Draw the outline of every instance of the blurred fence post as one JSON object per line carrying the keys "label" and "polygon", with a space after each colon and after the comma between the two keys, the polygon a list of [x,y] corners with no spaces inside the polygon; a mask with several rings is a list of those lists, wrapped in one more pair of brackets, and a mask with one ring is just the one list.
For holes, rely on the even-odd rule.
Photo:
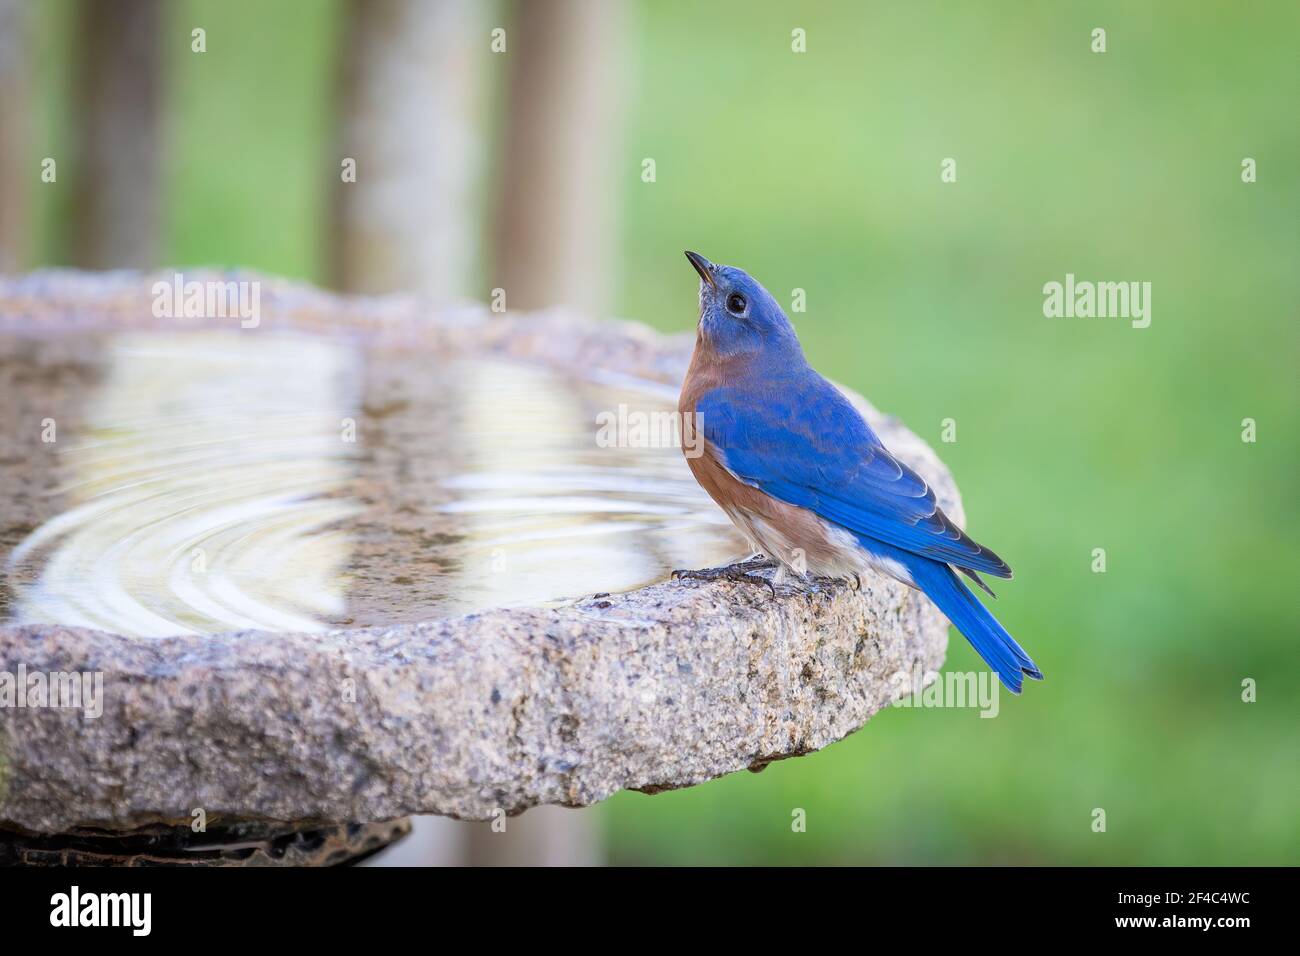
{"label": "blurred fence post", "polygon": [[[351,0],[346,9],[341,129],[338,155],[333,168],[334,216],[332,260],[335,285],[348,292],[412,291],[443,299],[469,294],[480,231],[475,203],[484,129],[482,83],[474,60],[489,44],[483,5],[475,0]],[[348,161],[354,163],[355,181],[346,179]]]}
{"label": "blurred fence post", "polygon": [[152,266],[156,258],[161,160],[160,114],[161,6],[158,0],[81,0],[76,15],[76,59],[78,75],[74,93],[74,194],[73,255],[76,265],[93,269]]}
{"label": "blurred fence post", "polygon": [[29,252],[27,210],[30,184],[36,180],[37,168],[29,165],[34,159],[28,155],[29,132],[28,101],[30,90],[27,72],[28,25],[26,21],[26,0],[0,0],[0,273],[20,271]]}
{"label": "blurred fence post", "polygon": [[509,308],[531,309],[564,303],[592,315],[604,315],[616,263],[618,187],[617,168],[621,147],[622,83],[625,66],[627,7],[621,0],[524,0],[513,5],[513,17],[508,31],[506,124],[501,181],[497,198],[493,284],[505,290]]}

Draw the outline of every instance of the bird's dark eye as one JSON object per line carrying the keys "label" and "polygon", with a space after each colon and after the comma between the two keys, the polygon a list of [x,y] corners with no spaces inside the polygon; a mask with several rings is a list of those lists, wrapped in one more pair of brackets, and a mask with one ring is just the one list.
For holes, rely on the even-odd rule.
{"label": "bird's dark eye", "polygon": [[738,315],[743,314],[747,306],[747,301],[744,295],[733,292],[728,297],[726,301],[726,309],[733,314]]}

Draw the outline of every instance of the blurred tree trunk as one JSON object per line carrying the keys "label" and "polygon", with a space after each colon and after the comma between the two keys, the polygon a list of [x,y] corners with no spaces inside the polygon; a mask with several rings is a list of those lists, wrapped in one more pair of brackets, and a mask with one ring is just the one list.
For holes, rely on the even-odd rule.
{"label": "blurred tree trunk", "polygon": [[160,110],[161,8],[159,0],[82,0],[77,9],[76,61],[79,69],[74,96],[74,193],[73,254],[76,265],[97,269],[152,266],[155,262],[158,225],[158,195],[161,164]]}
{"label": "blurred tree trunk", "polygon": [[554,806],[540,806],[509,820],[505,832],[493,832],[490,823],[464,824],[469,827],[468,862],[476,866],[596,866],[604,862],[599,822],[594,809],[571,809]]}
{"label": "blurred tree trunk", "polygon": [[28,154],[29,123],[27,111],[30,88],[27,73],[27,30],[25,0],[0,0],[0,273],[18,272],[22,267],[30,247],[28,240],[27,201],[31,184],[36,181],[39,171]]}
{"label": "blurred tree trunk", "polygon": [[478,230],[475,202],[483,128],[481,86],[477,60],[486,54],[489,38],[484,5],[476,0],[351,0],[347,8],[339,163],[355,161],[355,182],[344,181],[341,164],[332,171],[335,199],[332,259],[335,282],[342,290],[367,293],[408,290],[443,299],[470,294],[469,274],[476,258]]}
{"label": "blurred tree trunk", "polygon": [[[506,37],[506,130],[495,214],[495,254],[491,285],[504,289],[509,309],[532,309],[563,304],[597,317],[607,310],[617,256],[618,163],[621,147],[622,78],[625,70],[624,40],[627,11],[623,0],[515,0]],[[480,865],[592,865],[601,861],[601,839],[595,811],[541,806],[509,821],[505,833],[496,833],[487,822],[469,826],[468,861]]]}
{"label": "blurred tree trunk", "polygon": [[515,3],[508,38],[507,120],[501,185],[496,212],[496,253],[493,285],[504,288],[509,308],[530,309],[564,303],[592,315],[601,315],[608,305],[616,261],[618,187],[617,168],[621,150],[622,77],[626,71],[624,37],[627,9],[620,0],[525,0]]}

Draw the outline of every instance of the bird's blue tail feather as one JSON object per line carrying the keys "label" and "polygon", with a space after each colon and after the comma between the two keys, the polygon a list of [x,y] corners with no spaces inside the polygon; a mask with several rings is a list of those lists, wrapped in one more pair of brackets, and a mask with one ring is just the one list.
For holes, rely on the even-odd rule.
{"label": "bird's blue tail feather", "polygon": [[916,556],[905,562],[915,583],[939,608],[968,640],[980,656],[998,675],[1004,685],[1014,693],[1020,693],[1025,676],[1040,680],[1044,676],[1028,655],[969,589],[963,584],[948,564]]}

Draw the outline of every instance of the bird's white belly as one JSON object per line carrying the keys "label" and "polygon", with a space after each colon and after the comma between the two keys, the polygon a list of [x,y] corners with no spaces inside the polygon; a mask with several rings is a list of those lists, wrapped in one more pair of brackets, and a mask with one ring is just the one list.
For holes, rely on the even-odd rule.
{"label": "bird's white belly", "polygon": [[869,570],[878,572],[912,586],[914,582],[908,570],[895,560],[872,553],[861,545],[857,538],[845,529],[819,518],[816,523],[819,541],[796,541],[781,527],[764,517],[741,507],[726,508],[730,518],[746,536],[754,548],[780,563],[785,569],[803,578],[810,576],[838,578],[855,576]]}

